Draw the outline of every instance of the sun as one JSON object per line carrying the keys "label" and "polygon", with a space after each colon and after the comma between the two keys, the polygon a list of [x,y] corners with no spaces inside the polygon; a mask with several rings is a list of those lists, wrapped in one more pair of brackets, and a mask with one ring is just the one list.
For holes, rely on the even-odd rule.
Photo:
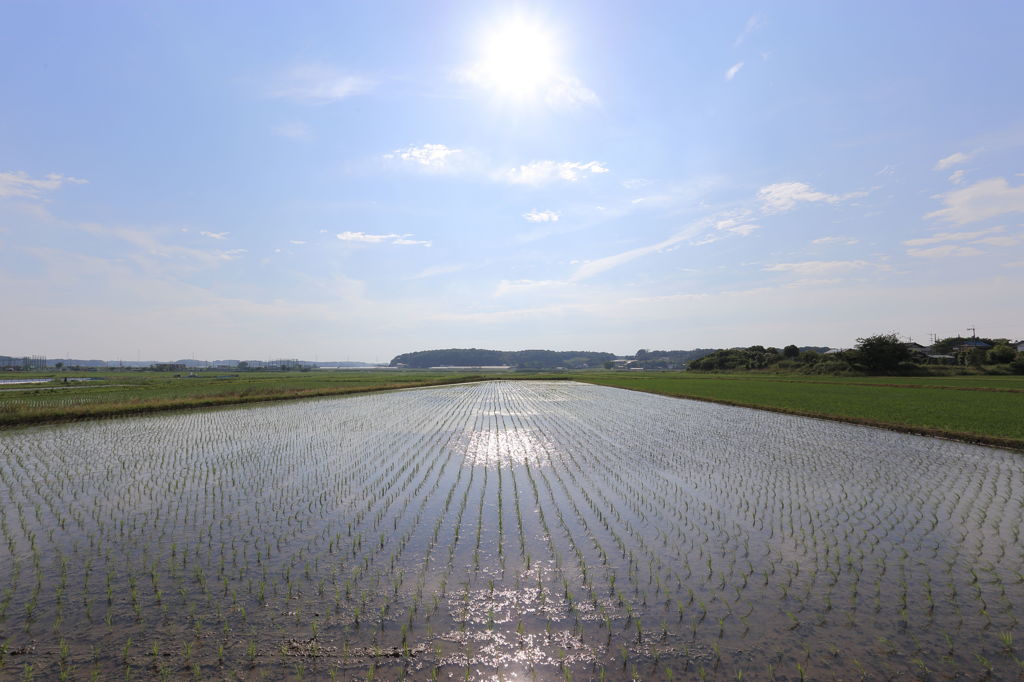
{"label": "sun", "polygon": [[530,99],[536,97],[557,76],[558,58],[558,48],[556,36],[549,30],[539,24],[523,18],[514,18],[481,35],[481,58],[472,69],[471,78],[479,84],[487,87],[500,96],[512,99]]}

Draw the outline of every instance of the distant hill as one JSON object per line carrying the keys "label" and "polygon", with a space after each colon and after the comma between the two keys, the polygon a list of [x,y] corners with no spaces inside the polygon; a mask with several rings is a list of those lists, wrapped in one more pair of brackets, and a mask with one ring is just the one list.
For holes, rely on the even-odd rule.
{"label": "distant hill", "polygon": [[718,349],[707,349],[679,350],[652,350],[642,349],[638,350],[629,366],[647,369],[683,369],[691,362],[713,353]]}
{"label": "distant hill", "polygon": [[452,366],[467,367],[507,365],[527,369],[547,369],[561,367],[577,369],[602,367],[605,363],[615,359],[615,354],[604,352],[579,351],[524,350],[520,351],[503,351],[471,348],[473,349],[447,349],[412,352],[399,355],[392,359],[391,366],[403,365],[410,368],[426,368],[442,366]]}

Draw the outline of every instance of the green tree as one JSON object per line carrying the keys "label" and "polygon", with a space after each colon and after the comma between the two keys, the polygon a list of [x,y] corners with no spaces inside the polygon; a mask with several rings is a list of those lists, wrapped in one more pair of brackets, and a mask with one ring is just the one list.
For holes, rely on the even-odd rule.
{"label": "green tree", "polygon": [[1024,374],[1024,352],[1022,352],[1017,354],[1016,358],[1010,364],[1010,370],[1016,374]]}
{"label": "green tree", "polygon": [[799,348],[795,345],[791,344],[784,347],[783,351],[783,355],[787,358],[797,358],[800,353]]}
{"label": "green tree", "polygon": [[857,362],[869,371],[882,372],[888,372],[897,369],[902,363],[910,361],[912,353],[895,333],[877,335],[857,339]]}
{"label": "green tree", "polygon": [[989,364],[1002,364],[1012,362],[1016,356],[1016,350],[1012,347],[1005,344],[1000,344],[989,350],[986,355],[986,359]]}

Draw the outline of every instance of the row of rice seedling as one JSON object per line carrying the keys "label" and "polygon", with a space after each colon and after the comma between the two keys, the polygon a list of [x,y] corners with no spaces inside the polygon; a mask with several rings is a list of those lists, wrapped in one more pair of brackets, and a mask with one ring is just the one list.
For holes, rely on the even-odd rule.
{"label": "row of rice seedling", "polygon": [[53,677],[358,677],[522,675],[599,678],[691,676],[796,679],[863,674],[1018,675],[1024,553],[1019,534],[1024,518],[1024,466],[1012,453],[843,425],[563,382],[494,382],[366,396],[11,431],[0,434],[0,629],[0,676]]}

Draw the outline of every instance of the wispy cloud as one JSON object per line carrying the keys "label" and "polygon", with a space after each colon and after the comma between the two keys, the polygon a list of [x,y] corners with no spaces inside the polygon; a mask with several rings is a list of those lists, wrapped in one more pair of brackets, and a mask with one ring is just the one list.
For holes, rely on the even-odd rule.
{"label": "wispy cloud", "polygon": [[776,272],[788,272],[803,276],[828,274],[862,269],[869,266],[868,262],[861,260],[853,260],[851,261],[809,261],[773,264],[765,266],[762,270]]}
{"label": "wispy cloud", "polygon": [[443,144],[425,144],[420,146],[411,146],[403,149],[399,149],[384,155],[386,160],[394,160],[426,170],[447,170],[453,168],[454,162],[463,155],[462,150],[450,148]]}
{"label": "wispy cloud", "polygon": [[910,249],[907,251],[908,255],[919,258],[928,258],[932,259],[952,257],[960,257],[982,255],[983,251],[972,247],[953,245],[951,244],[924,249]]}
{"label": "wispy cloud", "polygon": [[128,251],[121,251],[127,259],[151,274],[184,273],[193,271],[198,267],[216,267],[219,262],[237,260],[248,252],[244,249],[216,250],[197,249],[168,242],[163,239],[165,230],[118,226],[112,227],[97,223],[62,223],[63,225],[101,239],[111,239],[123,242],[135,248]]}
{"label": "wispy cloud", "polygon": [[715,229],[721,231],[746,236],[759,229],[763,226],[743,221],[740,219],[732,218],[716,221]]}
{"label": "wispy cloud", "polygon": [[954,184],[961,184],[963,181],[966,173],[963,169],[959,169],[951,174],[947,179]]}
{"label": "wispy cloud", "polygon": [[608,172],[608,168],[598,161],[579,162],[543,160],[536,161],[507,170],[500,176],[506,181],[515,184],[523,184],[538,185],[556,181],[576,182],[589,174],[602,174]]}
{"label": "wispy cloud", "polygon": [[336,238],[342,241],[358,243],[375,244],[410,245],[426,246],[429,247],[432,243],[429,241],[408,239],[413,234],[370,234],[362,232],[345,231],[337,234]]}
{"label": "wispy cloud", "polygon": [[757,15],[753,15],[749,17],[740,33],[734,41],[734,47],[738,47],[740,45],[753,33],[763,25],[762,19]]}
{"label": "wispy cloud", "polygon": [[526,220],[533,223],[548,222],[557,222],[559,219],[559,214],[556,212],[547,210],[543,211],[532,210],[532,211],[523,214],[522,217]]}
{"label": "wispy cloud", "polygon": [[1006,230],[1003,226],[996,226],[996,227],[970,232],[962,232],[938,233],[929,237],[907,240],[903,242],[904,245],[915,247],[950,241],[968,241],[977,240],[988,235],[1000,233]]}
{"label": "wispy cloud", "polygon": [[826,236],[828,237],[823,237],[812,240],[812,243],[818,245],[838,244],[847,245],[853,245],[859,243],[859,239],[842,236]]}
{"label": "wispy cloud", "polygon": [[54,173],[50,173],[41,178],[32,178],[22,170],[13,172],[0,172],[0,198],[9,197],[17,197],[37,199],[45,192],[53,191],[60,188],[64,183],[85,184],[89,181],[83,179]]}
{"label": "wispy cloud", "polygon": [[582,263],[572,275],[569,281],[576,282],[585,280],[636,259],[674,246],[690,239],[696,235],[707,224],[702,222],[690,226],[657,243],[629,250],[599,259]]}
{"label": "wispy cloud", "polygon": [[566,282],[555,280],[503,280],[499,282],[494,295],[498,297],[536,292],[542,290],[548,290],[567,286]]}
{"label": "wispy cloud", "polygon": [[973,244],[982,244],[1004,248],[1024,245],[1024,234],[1018,234],[1016,235],[1011,235],[987,237],[972,241]]}
{"label": "wispy cloud", "polygon": [[217,232],[201,231],[200,235],[210,238],[218,240],[222,240],[226,239],[230,232]]}
{"label": "wispy cloud", "polygon": [[362,77],[322,64],[307,64],[292,68],[283,74],[279,81],[279,85],[271,92],[272,96],[316,103],[328,103],[368,91],[372,85],[370,81]]}
{"label": "wispy cloud", "polygon": [[784,182],[765,186],[759,190],[757,197],[762,203],[762,210],[766,213],[776,213],[792,210],[799,202],[821,202],[833,204],[850,199],[866,196],[866,192],[858,191],[840,195],[836,195],[820,192],[803,182]]}
{"label": "wispy cloud", "polygon": [[713,229],[694,242],[694,246],[702,246],[717,242],[727,238],[731,235],[748,236],[757,230],[762,229],[761,225],[749,222],[750,211],[741,210],[725,217],[721,215],[705,220]]}
{"label": "wispy cloud", "polygon": [[978,182],[962,189],[953,190],[935,197],[943,200],[946,208],[925,215],[927,219],[935,218],[945,221],[963,224],[974,222],[1010,213],[1024,212],[1024,185],[1011,187],[1005,178],[993,178]]}
{"label": "wispy cloud", "polygon": [[730,81],[735,77],[744,65],[744,61],[740,61],[735,64],[728,69],[724,74],[725,80]]}
{"label": "wispy cloud", "polygon": [[944,170],[967,161],[971,158],[971,155],[961,152],[956,152],[939,160],[934,166],[934,170]]}

